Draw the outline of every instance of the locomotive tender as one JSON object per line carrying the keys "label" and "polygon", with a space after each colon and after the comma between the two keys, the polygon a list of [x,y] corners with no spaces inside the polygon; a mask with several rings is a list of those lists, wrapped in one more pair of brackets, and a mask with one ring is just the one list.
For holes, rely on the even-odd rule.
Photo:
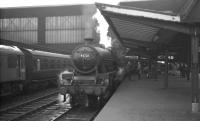
{"label": "locomotive tender", "polygon": [[69,68],[71,62],[70,59],[71,57],[68,55],[61,54],[42,51],[23,48],[20,48],[16,46],[0,45],[0,69],[1,67],[0,76],[1,96],[5,96],[12,95],[36,88],[40,88],[46,84],[47,86],[51,83],[56,83],[55,79],[56,79],[58,73],[65,68]]}
{"label": "locomotive tender", "polygon": [[117,71],[117,66],[116,61],[113,56],[113,55],[110,50],[95,46],[96,45],[84,44],[75,48],[72,52],[72,64],[74,68],[73,72],[69,70],[62,72],[59,76],[60,88],[60,92],[65,98],[66,93],[70,95],[70,100],[71,106],[72,106],[76,104],[84,104],[82,105],[88,106],[93,103],[96,102],[100,102],[100,103],[109,96],[114,87],[117,83],[114,79]]}

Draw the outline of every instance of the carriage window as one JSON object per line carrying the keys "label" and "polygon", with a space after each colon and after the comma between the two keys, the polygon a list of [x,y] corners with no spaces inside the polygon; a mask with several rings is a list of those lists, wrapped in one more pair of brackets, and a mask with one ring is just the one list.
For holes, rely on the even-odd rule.
{"label": "carriage window", "polygon": [[53,60],[51,60],[50,65],[51,70],[53,68],[55,68],[55,61]]}
{"label": "carriage window", "polygon": [[44,59],[41,59],[41,70],[45,70],[48,69],[48,61],[45,57]]}
{"label": "carriage window", "polygon": [[63,62],[62,66],[65,67],[66,67],[67,63],[68,62],[64,61]]}
{"label": "carriage window", "polygon": [[57,60],[57,68],[58,68],[62,67],[60,65],[60,60]]}
{"label": "carriage window", "polygon": [[7,61],[8,63],[8,68],[16,68],[17,66],[17,56],[12,55],[8,55]]}
{"label": "carriage window", "polygon": [[42,58],[41,57],[40,62],[41,66],[40,69],[43,70],[45,69],[44,59]]}
{"label": "carriage window", "polygon": [[33,60],[33,70],[36,71],[37,69],[37,59],[35,57]]}
{"label": "carriage window", "polygon": [[48,69],[48,63],[46,62],[44,63],[43,64],[43,70]]}
{"label": "carriage window", "polygon": [[21,56],[20,55],[21,64],[21,68],[25,68],[25,58]]}

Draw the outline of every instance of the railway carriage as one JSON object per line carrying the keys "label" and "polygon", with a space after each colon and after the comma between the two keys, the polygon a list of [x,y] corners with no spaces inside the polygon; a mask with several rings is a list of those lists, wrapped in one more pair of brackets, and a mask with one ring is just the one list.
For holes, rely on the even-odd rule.
{"label": "railway carriage", "polygon": [[11,46],[0,45],[0,64],[1,72],[0,70],[1,77],[0,75],[1,92],[1,96],[8,95],[13,92],[17,92],[23,89],[21,84],[23,80],[25,80],[26,77],[25,72],[25,56],[23,52],[18,48],[14,46],[13,47]]}
{"label": "railway carriage", "polygon": [[19,93],[26,91],[31,91],[40,88],[48,86],[53,83],[53,84],[57,84],[56,79],[57,75],[60,71],[70,67],[71,66],[71,62],[70,60],[71,56],[62,54],[48,52],[16,47],[18,46],[14,46],[0,45],[0,55],[1,59],[0,63],[1,73],[0,79],[1,91],[1,96],[13,95]]}
{"label": "railway carriage", "polygon": [[26,58],[25,62],[27,66],[26,69],[27,80],[38,81],[48,79],[56,79],[56,77],[55,75],[60,71],[65,68],[68,68],[70,65],[70,56],[68,55],[53,53],[36,50],[26,49],[24,49],[23,52],[25,53],[26,57]]}

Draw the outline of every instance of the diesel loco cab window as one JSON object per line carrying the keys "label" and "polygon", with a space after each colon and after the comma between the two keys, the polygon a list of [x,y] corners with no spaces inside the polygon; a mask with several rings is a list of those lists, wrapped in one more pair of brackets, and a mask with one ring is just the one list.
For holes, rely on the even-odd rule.
{"label": "diesel loco cab window", "polygon": [[8,65],[8,68],[16,68],[17,66],[17,56],[13,55],[8,55],[7,61]]}

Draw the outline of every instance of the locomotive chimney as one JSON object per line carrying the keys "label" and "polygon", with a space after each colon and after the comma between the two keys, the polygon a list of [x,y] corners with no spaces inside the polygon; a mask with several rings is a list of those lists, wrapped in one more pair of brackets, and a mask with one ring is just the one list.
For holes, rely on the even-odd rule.
{"label": "locomotive chimney", "polygon": [[84,42],[86,43],[90,43],[94,44],[99,42],[99,35],[97,35],[97,30],[96,32],[97,26],[98,25],[96,19],[95,21],[96,17],[95,19],[94,16],[97,10],[96,5],[92,4],[91,5],[85,6],[82,8],[82,12],[85,17],[84,16],[84,21],[81,22],[83,22],[82,25],[84,25],[85,30],[84,35]]}
{"label": "locomotive chimney", "polygon": [[87,43],[88,44],[93,42],[94,38],[93,35],[94,37],[93,33],[94,35],[94,29],[92,28],[94,28],[92,19],[91,18],[86,22],[85,27],[85,38],[84,36],[85,43]]}

